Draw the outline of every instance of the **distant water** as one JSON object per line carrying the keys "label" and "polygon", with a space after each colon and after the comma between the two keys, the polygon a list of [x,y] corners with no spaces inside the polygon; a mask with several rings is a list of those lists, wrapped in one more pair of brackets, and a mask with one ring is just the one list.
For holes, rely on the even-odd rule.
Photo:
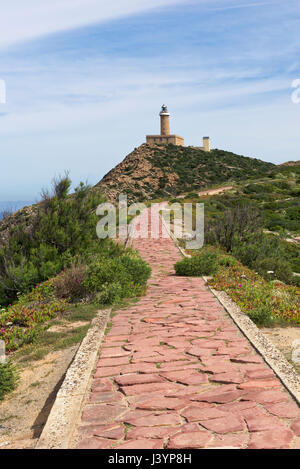
{"label": "distant water", "polygon": [[25,206],[30,205],[33,203],[30,201],[0,201],[0,220],[2,219],[2,215],[4,211],[14,212]]}

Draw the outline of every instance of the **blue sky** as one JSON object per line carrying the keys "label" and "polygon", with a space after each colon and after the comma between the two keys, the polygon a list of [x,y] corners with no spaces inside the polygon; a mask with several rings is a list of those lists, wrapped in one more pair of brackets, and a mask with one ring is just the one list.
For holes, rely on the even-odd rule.
{"label": "blue sky", "polygon": [[299,136],[300,122],[300,104],[291,103],[292,81],[300,77],[300,6],[298,0],[196,0],[112,0],[11,0],[1,8],[0,29],[0,78],[6,82],[7,102],[0,105],[0,200],[35,200],[42,188],[50,185],[51,178],[69,169],[75,185],[81,180],[96,183],[133,148],[144,142],[146,133],[157,133],[159,129],[158,113],[162,104],[167,103],[171,116],[171,130],[185,138],[186,144],[199,145],[204,135],[210,135],[213,147],[220,148],[278,163],[300,158]]}

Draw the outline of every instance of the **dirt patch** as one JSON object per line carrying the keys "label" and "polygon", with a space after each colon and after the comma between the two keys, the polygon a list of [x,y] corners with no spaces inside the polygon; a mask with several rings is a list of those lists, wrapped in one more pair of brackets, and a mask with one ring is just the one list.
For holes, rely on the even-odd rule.
{"label": "dirt patch", "polygon": [[200,196],[212,195],[216,195],[232,189],[234,188],[231,186],[225,186],[216,189],[212,189],[204,191],[201,191],[197,194]]}
{"label": "dirt patch", "polygon": [[[221,186],[223,187],[212,189],[210,189],[198,192],[198,196],[209,196],[221,194],[229,190],[231,190],[235,188],[232,186]],[[184,194],[176,196],[178,199],[186,197],[186,194]]]}
{"label": "dirt patch", "polygon": [[295,327],[287,327],[265,328],[261,328],[262,331],[268,338],[282,353],[285,357],[294,367],[300,375],[300,327],[293,326]]}
{"label": "dirt patch", "polygon": [[76,322],[71,322],[73,323],[68,322],[62,323],[64,324],[55,325],[51,326],[48,330],[50,332],[63,332],[89,324],[89,321],[78,321]]}
{"label": "dirt patch", "polygon": [[22,370],[20,376],[20,382],[18,388],[3,401],[0,405],[0,449],[13,449],[34,448],[38,437],[39,437],[45,424],[58,390],[63,380],[65,374],[78,348],[78,344],[66,349],[49,353],[45,357]]}

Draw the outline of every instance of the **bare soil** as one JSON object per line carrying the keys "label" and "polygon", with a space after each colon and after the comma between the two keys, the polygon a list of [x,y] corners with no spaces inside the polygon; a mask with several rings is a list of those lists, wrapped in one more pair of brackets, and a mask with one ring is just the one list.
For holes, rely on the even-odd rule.
{"label": "bare soil", "polygon": [[198,194],[199,196],[212,195],[216,195],[232,189],[234,188],[231,186],[225,186],[216,189],[212,189],[204,191],[200,191]]}
{"label": "bare soil", "polygon": [[[214,195],[221,194],[229,190],[233,190],[233,186],[224,186],[217,188],[213,189],[209,189],[198,192],[199,197],[204,196],[209,196]],[[183,194],[181,195],[175,197],[179,199],[185,197],[185,194]]]}
{"label": "bare soil", "polygon": [[262,331],[267,337],[275,346],[279,350],[280,350],[285,357],[294,367],[300,375],[300,326],[294,326],[292,327],[261,328]]}
{"label": "bare soil", "polygon": [[66,372],[76,352],[79,344],[66,349],[49,353],[47,356],[22,370],[20,377],[20,381],[17,389],[6,398],[0,405],[0,449],[15,449],[34,448],[44,426]]}

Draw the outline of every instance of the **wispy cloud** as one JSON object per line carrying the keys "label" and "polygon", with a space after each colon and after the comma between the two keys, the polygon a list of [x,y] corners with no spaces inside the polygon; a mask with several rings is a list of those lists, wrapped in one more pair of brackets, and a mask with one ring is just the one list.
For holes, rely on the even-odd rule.
{"label": "wispy cloud", "polygon": [[238,4],[231,4],[220,6],[213,6],[208,8],[213,9],[216,11],[222,11],[236,9],[252,8],[257,7],[265,7],[269,5],[279,4],[280,0],[272,0],[268,1],[262,0],[259,2],[246,2]]}
{"label": "wispy cloud", "polygon": [[111,1],[103,0],[53,0],[49,1],[33,0],[11,0],[0,7],[0,44],[3,45],[65,30],[73,29],[77,27],[81,27],[91,23],[102,22],[157,9],[174,5],[187,3],[188,0],[115,0]]}

